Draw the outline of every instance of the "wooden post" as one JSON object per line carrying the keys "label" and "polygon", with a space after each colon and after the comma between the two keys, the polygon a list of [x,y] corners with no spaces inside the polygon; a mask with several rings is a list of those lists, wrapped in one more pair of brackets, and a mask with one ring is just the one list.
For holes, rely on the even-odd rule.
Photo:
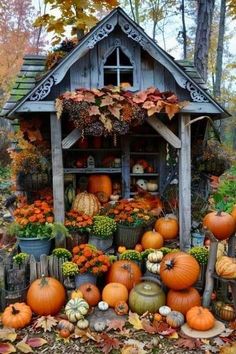
{"label": "wooden post", "polygon": [[121,144],[123,153],[122,158],[122,197],[125,198],[130,198],[130,152],[129,141],[130,143],[128,136],[124,136],[126,137],[122,137]]}
{"label": "wooden post", "polygon": [[[61,134],[61,120],[57,119],[55,112],[50,114],[51,130],[51,139],[52,161],[53,185],[53,194],[54,212],[54,216],[55,222],[64,223],[65,212],[64,199],[64,175],[63,164],[62,147],[61,143],[62,139]],[[57,247],[65,247],[65,240],[64,235],[59,234],[56,236],[55,245]]]}
{"label": "wooden post", "polygon": [[179,222],[180,228],[179,232],[180,242],[180,250],[186,251],[191,248],[191,233],[190,235],[191,227],[191,130],[190,125],[186,125],[190,122],[190,114],[181,114],[179,118],[179,135],[181,142],[181,146],[179,156]]}

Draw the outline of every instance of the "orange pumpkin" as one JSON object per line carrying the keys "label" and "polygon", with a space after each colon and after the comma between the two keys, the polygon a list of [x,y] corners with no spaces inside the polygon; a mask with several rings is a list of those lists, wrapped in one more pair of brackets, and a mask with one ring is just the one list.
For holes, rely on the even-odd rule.
{"label": "orange pumpkin", "polygon": [[167,254],[162,260],[160,267],[160,276],[164,284],[171,289],[177,290],[181,290],[189,287],[193,285],[197,281],[200,272],[200,268],[199,264],[194,257],[186,253],[182,252],[175,252]]}
{"label": "orange pumpkin", "polygon": [[128,290],[131,290],[135,285],[141,281],[141,277],[142,275],[141,271],[139,267],[135,262],[126,260],[120,260],[113,263],[110,268],[107,275],[107,283],[113,283],[111,282],[119,283],[123,284]]}
{"label": "orange pumpkin", "polygon": [[90,283],[84,283],[79,286],[79,290],[82,292],[84,300],[91,306],[96,306],[100,300],[101,299],[101,295],[99,290],[94,284]]}
{"label": "orange pumpkin", "polygon": [[30,307],[34,313],[42,316],[53,315],[57,314],[65,303],[66,298],[66,294],[65,290],[63,286],[57,279],[50,277],[42,277],[41,279],[37,279],[33,282],[31,284],[27,293],[27,303]]}
{"label": "orange pumpkin", "polygon": [[214,327],[215,321],[215,319],[211,312],[206,308],[204,308],[200,306],[194,306],[187,312],[186,317],[186,321],[189,327],[195,330],[204,331],[206,331]]}
{"label": "orange pumpkin", "polygon": [[115,307],[118,302],[121,301],[127,302],[128,298],[128,291],[126,287],[122,284],[114,282],[108,284],[103,288],[102,295],[102,300],[106,302],[111,307]]}
{"label": "orange pumpkin", "polygon": [[70,333],[69,329],[65,328],[64,328],[60,330],[59,333],[60,337],[64,338],[68,338],[69,337],[71,333]]}
{"label": "orange pumpkin", "polygon": [[175,239],[178,235],[179,229],[179,225],[177,219],[167,215],[167,216],[159,218],[156,222],[155,225],[155,230],[161,234],[165,240]]}
{"label": "orange pumpkin", "polygon": [[136,244],[134,249],[139,252],[142,252],[143,250],[143,248],[141,244]]}
{"label": "orange pumpkin", "polygon": [[152,248],[153,249],[158,249],[162,247],[164,243],[164,241],[162,235],[154,230],[152,231],[146,231],[143,235],[141,241],[142,248],[145,250],[146,249]]}
{"label": "orange pumpkin", "polygon": [[153,317],[154,321],[159,322],[163,320],[163,318],[161,314],[157,313],[154,314],[154,319]]}
{"label": "orange pumpkin", "polygon": [[26,326],[30,323],[32,316],[32,312],[30,307],[24,303],[14,303],[6,307],[1,317],[2,324],[6,327],[18,329],[22,328]]}
{"label": "orange pumpkin", "polygon": [[203,222],[203,226],[204,226],[212,232],[215,237],[219,240],[224,240],[228,238],[234,233],[235,229],[235,221],[232,215],[228,214],[229,213],[219,211],[217,212],[214,211],[209,213],[204,217]]}
{"label": "orange pumpkin", "polygon": [[118,253],[122,254],[123,253],[126,251],[126,247],[124,246],[119,246],[118,249]]}
{"label": "orange pumpkin", "polygon": [[189,288],[177,291],[172,289],[168,291],[167,298],[167,306],[168,306],[173,310],[180,312],[184,315],[186,315],[187,311],[194,306],[200,306],[201,304],[201,300],[199,292],[195,289],[195,288],[191,287]]}
{"label": "orange pumpkin", "polygon": [[98,213],[100,209],[100,203],[97,197],[93,194],[85,192],[83,192],[78,194],[77,194],[73,203],[72,209],[82,212],[87,215],[92,216]]}
{"label": "orange pumpkin", "polygon": [[104,192],[108,197],[109,198],[112,193],[112,182],[110,176],[106,175],[90,175],[88,181],[88,192],[91,193],[95,194],[99,192]]}
{"label": "orange pumpkin", "polygon": [[124,301],[118,301],[115,305],[114,311],[115,309],[116,314],[121,316],[127,314],[129,310],[128,304]]}

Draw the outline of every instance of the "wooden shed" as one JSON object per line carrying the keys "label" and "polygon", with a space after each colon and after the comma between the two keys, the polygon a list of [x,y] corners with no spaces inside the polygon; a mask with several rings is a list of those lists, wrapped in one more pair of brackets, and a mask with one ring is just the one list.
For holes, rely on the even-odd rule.
{"label": "wooden shed", "polygon": [[[205,84],[191,63],[186,61],[177,61],[161,48],[120,8],[116,8],[80,40],[78,45],[51,70],[45,72],[45,56],[25,56],[24,62],[9,99],[1,112],[1,116],[13,120],[30,119],[36,115],[42,118],[45,129],[50,134],[52,167],[52,179],[55,221],[63,222],[65,211],[64,195],[65,181],[72,180],[76,185],[83,182],[83,178],[92,174],[104,174],[121,183],[122,197],[129,198],[135,194],[134,186],[138,179],[156,180],[159,188],[151,193],[162,195],[167,185],[171,183],[178,183],[179,202],[180,240],[181,249],[190,249],[191,209],[191,129],[190,120],[206,114],[214,119],[220,119],[229,115],[220,104],[215,101],[209,93]],[[104,137],[99,147],[92,145],[76,147],[75,143],[81,136],[81,131],[75,127],[68,130],[66,124],[56,116],[55,99],[67,91],[72,91],[79,88],[101,88],[107,85],[119,85],[123,82],[129,82],[133,92],[156,86],[160,91],[172,91],[180,100],[189,102],[171,121],[162,113],[147,117],[142,127],[118,138],[117,144],[112,144],[112,137]],[[145,159],[152,168],[140,175],[131,168],[141,159]],[[85,153],[92,160],[84,167],[74,165],[70,163],[75,157]],[[192,144],[196,144],[198,136],[204,135],[205,125],[193,124],[192,129],[194,138]],[[175,150],[175,161],[166,163],[169,148]],[[117,160],[113,165],[102,163],[110,155]]]}

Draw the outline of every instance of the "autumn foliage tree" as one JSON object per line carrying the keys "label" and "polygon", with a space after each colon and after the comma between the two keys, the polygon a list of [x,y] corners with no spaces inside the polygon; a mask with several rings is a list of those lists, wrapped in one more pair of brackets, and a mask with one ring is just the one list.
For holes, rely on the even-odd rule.
{"label": "autumn foliage tree", "polygon": [[33,19],[36,15],[36,11],[31,4],[31,0],[11,0],[10,2],[7,0],[1,0],[0,3],[0,107],[4,100],[18,72],[19,72],[24,53],[30,53],[35,54],[39,52],[42,42],[38,41],[38,37],[37,35],[38,29],[35,29],[32,25]]}
{"label": "autumn foliage tree", "polygon": [[[79,37],[89,30],[98,21],[97,16],[100,11],[109,10],[118,5],[118,0],[63,0],[65,1],[57,0],[44,0],[45,4],[49,4],[48,12],[41,16],[37,18],[34,24],[37,28],[41,26],[45,27],[47,32],[53,32],[56,34],[53,38],[53,44],[58,44],[63,36],[64,38],[67,26],[71,26],[71,35],[77,34]],[[55,10],[59,11],[59,16],[54,15],[53,12]]]}

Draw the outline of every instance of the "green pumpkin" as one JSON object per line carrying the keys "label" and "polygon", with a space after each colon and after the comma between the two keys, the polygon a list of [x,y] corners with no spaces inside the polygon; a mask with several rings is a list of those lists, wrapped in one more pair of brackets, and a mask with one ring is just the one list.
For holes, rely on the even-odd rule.
{"label": "green pumpkin", "polygon": [[85,300],[80,298],[75,298],[77,299],[70,299],[66,305],[65,308],[65,312],[70,322],[75,322],[81,319],[88,313],[89,309],[89,305]]}

